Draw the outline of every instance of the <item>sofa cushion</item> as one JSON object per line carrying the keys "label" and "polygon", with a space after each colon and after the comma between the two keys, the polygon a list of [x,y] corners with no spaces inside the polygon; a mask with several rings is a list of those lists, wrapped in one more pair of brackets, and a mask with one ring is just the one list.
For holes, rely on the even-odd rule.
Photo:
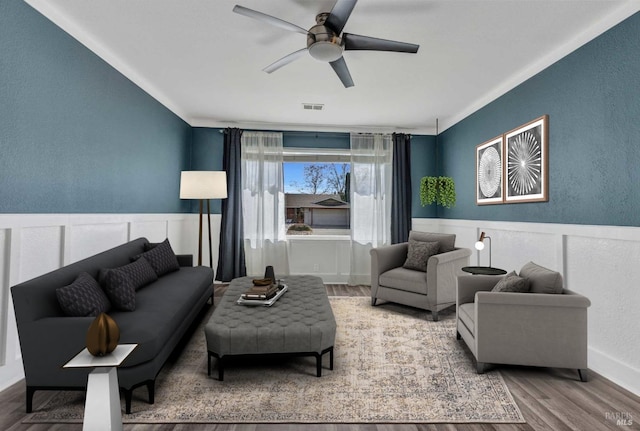
{"label": "sofa cushion", "polygon": [[563,281],[560,273],[538,265],[530,261],[529,263],[525,264],[520,271],[520,276],[528,279],[530,286],[530,292],[533,293],[560,294],[563,290]]}
{"label": "sofa cushion", "polygon": [[433,242],[418,241],[413,239],[409,239],[408,244],[408,249],[407,258],[403,266],[405,268],[425,272],[427,271],[427,262],[430,257],[438,253],[439,249],[439,244],[437,241]]}
{"label": "sofa cushion", "polygon": [[528,292],[530,287],[528,279],[518,276],[513,270],[503,278],[493,287],[492,292]]}
{"label": "sofa cushion", "polygon": [[158,278],[154,268],[150,264],[147,259],[141,256],[139,259],[129,264],[113,269],[124,272],[130,279],[136,291],[137,290],[144,286],[157,280]]}
{"label": "sofa cushion", "polygon": [[126,272],[115,268],[117,269],[100,269],[99,276],[100,283],[114,308],[125,311],[134,311],[136,307],[136,296],[134,283]]}
{"label": "sofa cushion", "polygon": [[154,247],[138,256],[133,259],[137,259],[141,256],[148,260],[148,261],[154,269],[158,277],[162,276],[170,272],[176,271],[180,269],[180,266],[177,258],[167,238],[165,240]]}
{"label": "sofa cushion", "polygon": [[67,316],[79,317],[96,316],[102,312],[108,312],[111,307],[109,300],[100,287],[97,281],[86,272],[81,272],[71,284],[56,289],[56,296],[63,311]]}
{"label": "sofa cushion", "polygon": [[409,236],[409,240],[413,239],[418,241],[431,242],[437,241],[440,246],[439,253],[442,253],[452,251],[455,249],[455,241],[456,235],[454,234],[430,233],[426,232],[410,231]]}
{"label": "sofa cushion", "polygon": [[426,275],[424,272],[416,271],[400,267],[382,273],[379,277],[379,285],[416,293],[425,295],[427,294]]}

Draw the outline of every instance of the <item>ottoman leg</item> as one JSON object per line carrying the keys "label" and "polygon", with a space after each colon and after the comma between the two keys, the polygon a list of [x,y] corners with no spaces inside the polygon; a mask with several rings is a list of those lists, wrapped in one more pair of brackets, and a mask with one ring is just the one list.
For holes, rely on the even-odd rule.
{"label": "ottoman leg", "polygon": [[332,346],[330,349],[330,370],[333,370],[334,368],[334,350]]}
{"label": "ottoman leg", "polygon": [[322,371],[322,356],[323,355],[315,353],[316,358],[317,376],[317,377],[321,377]]}
{"label": "ottoman leg", "polygon": [[218,370],[219,378],[218,376],[219,381],[223,381],[224,377],[224,370],[223,357],[219,357],[218,360]]}

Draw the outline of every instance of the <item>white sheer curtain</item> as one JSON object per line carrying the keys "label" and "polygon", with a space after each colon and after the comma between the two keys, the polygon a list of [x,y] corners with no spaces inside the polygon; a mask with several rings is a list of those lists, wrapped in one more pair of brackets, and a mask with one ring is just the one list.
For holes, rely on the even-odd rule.
{"label": "white sheer curtain", "polygon": [[249,276],[263,276],[267,265],[272,265],[277,276],[289,275],[289,269],[285,225],[285,203],[283,169],[283,146],[281,133],[259,132],[243,132],[242,139],[241,167],[242,171],[242,199],[246,269]]}
{"label": "white sheer curtain", "polygon": [[373,134],[351,134],[351,192],[350,196],[351,210],[351,259],[349,284],[370,284],[370,256],[369,252],[372,248],[390,244],[391,238],[390,220],[391,216],[391,204],[393,144],[391,135]]}

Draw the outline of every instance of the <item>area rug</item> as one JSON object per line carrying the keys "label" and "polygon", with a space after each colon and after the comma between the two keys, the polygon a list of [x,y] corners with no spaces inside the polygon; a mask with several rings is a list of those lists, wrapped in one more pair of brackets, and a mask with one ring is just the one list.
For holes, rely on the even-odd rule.
{"label": "area rug", "polygon": [[[131,414],[123,414],[123,423],[521,423],[525,420],[498,371],[477,375],[471,354],[455,336],[455,315],[451,312],[441,313],[441,320],[433,323],[428,312],[391,304],[372,307],[369,298],[330,297],[338,327],[335,349],[334,370],[328,370],[328,354],[325,358],[322,378],[315,377],[315,358],[230,360],[225,368],[225,381],[219,382],[215,367],[211,377],[207,377],[207,361],[203,328],[207,315],[175,362],[167,364],[157,379],[155,405],[145,403],[146,389],[135,390]],[[69,423],[82,421],[84,392],[57,392],[25,418],[26,423]]]}

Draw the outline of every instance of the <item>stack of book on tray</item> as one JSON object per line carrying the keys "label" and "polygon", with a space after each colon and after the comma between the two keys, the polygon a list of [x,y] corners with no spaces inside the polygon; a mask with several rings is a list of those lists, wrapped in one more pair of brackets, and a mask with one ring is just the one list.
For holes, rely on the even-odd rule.
{"label": "stack of book on tray", "polygon": [[269,299],[273,297],[277,294],[279,289],[277,284],[272,283],[271,279],[256,279],[258,280],[253,280],[254,286],[253,286],[240,296],[246,300],[265,300]]}
{"label": "stack of book on tray", "polygon": [[245,305],[252,305],[265,306],[269,307],[275,303],[287,290],[287,286],[284,284],[274,283],[270,280],[268,281],[261,279],[257,280],[254,280],[254,285],[245,292],[241,294],[240,298],[237,301],[238,304]]}

